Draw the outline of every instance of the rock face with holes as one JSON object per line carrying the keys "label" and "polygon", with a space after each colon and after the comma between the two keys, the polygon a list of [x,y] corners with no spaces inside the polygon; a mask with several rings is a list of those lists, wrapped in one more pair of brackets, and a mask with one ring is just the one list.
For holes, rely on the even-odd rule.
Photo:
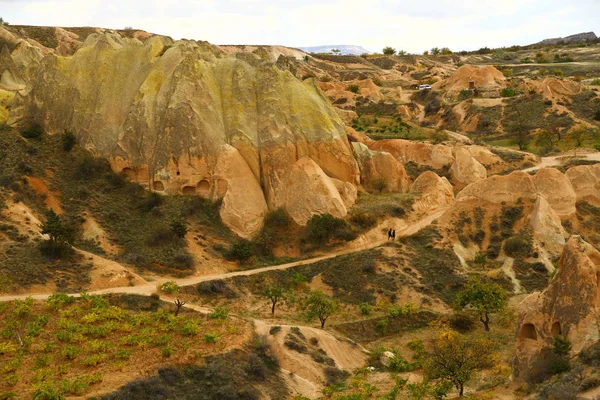
{"label": "rock face with holes", "polygon": [[[25,90],[16,95],[8,122],[14,125],[37,122],[51,135],[69,130],[76,134],[80,144],[110,161],[112,168],[156,191],[167,194],[185,193],[223,200],[222,215],[226,224],[242,236],[250,237],[260,228],[264,212],[288,205],[288,188],[293,167],[298,160],[310,158],[327,176],[352,185],[359,185],[359,169],[346,135],[344,124],[312,80],[301,81],[289,71],[252,53],[225,51],[208,43],[153,36],[143,41],[122,37],[114,32],[91,34],[72,56],[45,55]],[[331,189],[336,200],[340,197],[334,184]],[[311,189],[294,186],[299,192]],[[346,193],[352,190],[342,185]],[[306,209],[310,214],[319,211]]]}
{"label": "rock face with holes", "polygon": [[371,150],[363,143],[353,142],[352,146],[358,162],[361,174],[361,179],[364,186],[371,189],[380,190],[376,187],[380,182],[386,184],[382,191],[395,192],[401,192],[406,193],[409,189],[409,178],[403,165],[394,158],[390,153]]}
{"label": "rock face with holes", "polygon": [[444,177],[440,177],[432,171],[426,171],[420,175],[411,186],[410,193],[420,195],[413,203],[413,210],[421,212],[427,212],[450,206],[454,201],[454,195],[452,186],[448,180]]}
{"label": "rock face with holes", "polygon": [[573,187],[576,194],[577,200],[581,200],[586,201],[600,208],[600,164],[596,164],[594,165],[586,165],[571,167],[565,172]]}
{"label": "rock face with holes", "polygon": [[549,361],[552,356],[553,338],[559,334],[568,338],[572,344],[571,356],[576,355],[583,348],[594,343],[600,339],[600,334],[597,317],[600,310],[600,253],[578,236],[573,236],[567,241],[560,260],[558,272],[545,291],[531,294],[522,302],[518,325],[516,344],[516,353],[513,363],[513,377],[517,380],[535,380],[545,377],[548,372]]}

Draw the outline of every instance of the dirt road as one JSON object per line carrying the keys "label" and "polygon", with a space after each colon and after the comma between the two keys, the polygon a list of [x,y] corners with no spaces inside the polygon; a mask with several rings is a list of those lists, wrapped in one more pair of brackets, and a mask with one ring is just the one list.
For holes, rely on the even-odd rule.
{"label": "dirt road", "polygon": [[554,156],[544,157],[541,158],[541,163],[533,167],[522,170],[528,172],[537,170],[543,168],[547,167],[551,167],[560,165],[563,160],[570,158],[575,158],[576,153],[576,159],[581,160],[600,161],[600,152],[585,153],[580,150],[579,152],[575,153],[572,151]]}
{"label": "dirt road", "polygon": [[[157,291],[157,286],[167,281],[174,281],[180,286],[188,286],[197,284],[203,282],[225,279],[238,276],[248,276],[276,270],[283,270],[299,266],[311,264],[343,255],[374,248],[386,243],[387,237],[381,230],[381,226],[368,232],[351,243],[347,248],[320,256],[312,258],[289,263],[248,270],[213,275],[197,276],[179,279],[160,279],[155,282],[147,284],[135,286],[125,286],[108,288],[89,292],[89,294],[107,294],[111,293],[132,294],[149,295]],[[440,209],[434,213],[426,216],[398,230],[396,234],[398,238],[409,236],[426,227],[439,218],[447,209]],[[43,300],[49,297],[53,293],[42,293],[38,294],[31,294],[0,296],[0,302],[8,301],[30,297],[37,300]],[[75,293],[72,296],[79,297],[79,294]],[[382,223],[386,227],[388,222]]]}

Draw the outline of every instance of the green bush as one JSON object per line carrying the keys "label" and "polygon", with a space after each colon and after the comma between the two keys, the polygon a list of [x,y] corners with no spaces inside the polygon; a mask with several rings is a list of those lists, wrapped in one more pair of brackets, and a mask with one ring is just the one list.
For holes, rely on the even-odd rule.
{"label": "green bush", "polygon": [[355,94],[357,94],[358,93],[360,89],[358,85],[354,84],[347,86],[347,90]]}
{"label": "green bush", "polygon": [[357,226],[362,229],[368,229],[377,226],[377,217],[372,214],[368,212],[358,212],[351,215],[350,221],[353,225]]}
{"label": "green bush", "polygon": [[251,258],[254,254],[254,248],[253,243],[245,239],[239,239],[233,243],[230,248],[227,255],[230,260],[245,261]]}
{"label": "green bush", "polygon": [[360,303],[359,306],[360,313],[363,315],[368,315],[371,313],[372,307],[367,303]]}
{"label": "green bush", "polygon": [[387,181],[385,178],[381,177],[377,177],[371,181],[371,186],[380,193],[386,189],[387,189],[388,185]]}
{"label": "green bush", "polygon": [[218,319],[222,320],[227,319],[228,315],[228,309],[225,307],[216,307],[212,313],[208,314],[209,319]]}
{"label": "green bush", "polygon": [[521,257],[523,258],[528,256],[532,250],[532,245],[530,239],[522,235],[521,235],[511,237],[504,242],[504,252],[510,257],[516,258]]}
{"label": "green bush", "polygon": [[501,97],[513,97],[517,95],[518,94],[516,90],[513,88],[503,88],[500,93]]}
{"label": "green bush", "polygon": [[40,137],[44,132],[42,126],[38,123],[31,123],[20,131],[21,135],[25,138],[32,139],[36,139]]}
{"label": "green bush", "polygon": [[206,343],[216,343],[218,340],[218,335],[215,333],[208,333],[204,335],[204,338],[203,338]]}
{"label": "green bush", "polygon": [[180,288],[178,284],[176,282],[172,281],[167,281],[169,282],[165,282],[160,286],[160,290],[165,293],[170,294],[176,293],[178,292]]}
{"label": "green bush", "polygon": [[596,78],[592,80],[590,84],[592,85],[599,86],[600,86],[600,78]]}
{"label": "green bush", "polygon": [[474,262],[474,263],[479,264],[484,264],[487,262],[487,258],[486,254],[479,252],[475,255]]}
{"label": "green bush", "polygon": [[67,130],[65,130],[62,135],[61,138],[62,146],[64,151],[69,152],[70,152],[77,142],[76,136],[71,131]]}
{"label": "green bush", "polygon": [[184,220],[180,219],[174,219],[170,224],[170,229],[173,234],[177,237],[180,238],[184,238],[188,231],[187,226],[187,225]]}
{"label": "green bush", "polygon": [[304,230],[302,237],[303,241],[314,246],[321,246],[325,245],[335,238],[340,240],[349,241],[355,239],[357,235],[356,233],[347,222],[342,219],[334,217],[330,214],[322,214],[320,215],[314,215],[308,222]]}

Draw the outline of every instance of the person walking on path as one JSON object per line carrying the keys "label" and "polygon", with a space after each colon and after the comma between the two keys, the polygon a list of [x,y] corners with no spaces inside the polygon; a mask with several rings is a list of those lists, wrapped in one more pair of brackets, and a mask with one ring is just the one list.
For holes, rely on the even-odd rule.
{"label": "person walking on path", "polygon": [[388,233],[388,239],[389,241],[392,237],[392,230],[391,228],[389,229],[387,235]]}
{"label": "person walking on path", "polygon": [[395,240],[396,236],[396,232],[395,229],[393,229],[391,234],[392,240]]}

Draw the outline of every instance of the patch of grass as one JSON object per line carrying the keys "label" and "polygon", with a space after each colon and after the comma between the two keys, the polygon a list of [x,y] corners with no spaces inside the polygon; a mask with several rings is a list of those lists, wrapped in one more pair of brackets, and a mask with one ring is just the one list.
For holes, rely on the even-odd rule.
{"label": "patch of grass", "polygon": [[517,279],[521,282],[522,287],[528,292],[541,291],[547,287],[549,280],[549,275],[545,265],[539,262],[528,263],[520,259],[515,259],[513,266]]}
{"label": "patch of grass", "polygon": [[414,195],[409,194],[389,193],[374,194],[366,192],[360,192],[350,214],[350,221],[361,228],[373,226],[373,217],[377,219],[382,219],[390,216],[395,217],[403,217],[410,212],[414,199]]}
{"label": "patch of grass", "polygon": [[397,335],[413,331],[427,327],[433,321],[437,318],[436,314],[425,311],[418,311],[408,315],[398,316],[393,318],[385,317],[379,317],[358,321],[342,323],[333,325],[336,329],[352,340],[361,343],[368,343],[380,339],[381,337]]}

